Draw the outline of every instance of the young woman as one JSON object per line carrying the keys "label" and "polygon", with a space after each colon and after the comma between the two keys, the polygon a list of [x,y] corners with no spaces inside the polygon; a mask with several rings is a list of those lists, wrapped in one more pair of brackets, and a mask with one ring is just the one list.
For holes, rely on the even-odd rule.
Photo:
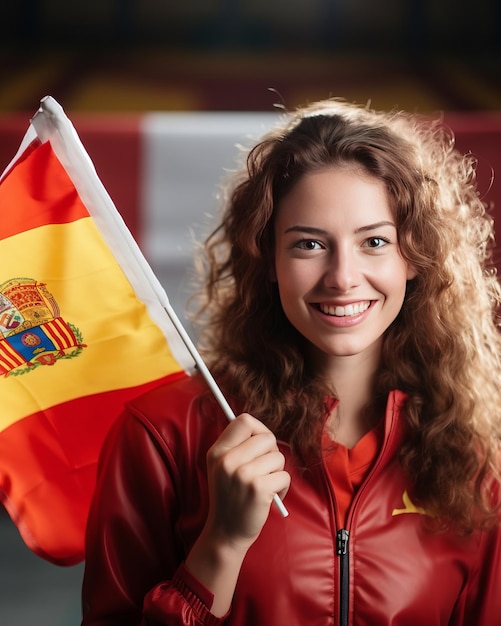
{"label": "young woman", "polygon": [[[102,455],[95,497],[89,520],[83,603],[83,625],[387,626],[493,626],[501,624],[501,543],[498,451],[501,428],[501,349],[497,315],[501,292],[490,262],[492,223],[477,193],[472,159],[456,153],[450,134],[439,126],[402,113],[380,113],[331,99],[290,114],[249,153],[245,170],[236,177],[220,225],[206,241],[206,281],[201,349],[211,370],[238,416],[230,425],[200,377],[185,377],[131,402],[109,436]],[[275,493],[283,498],[290,515],[283,517],[272,503]]]}

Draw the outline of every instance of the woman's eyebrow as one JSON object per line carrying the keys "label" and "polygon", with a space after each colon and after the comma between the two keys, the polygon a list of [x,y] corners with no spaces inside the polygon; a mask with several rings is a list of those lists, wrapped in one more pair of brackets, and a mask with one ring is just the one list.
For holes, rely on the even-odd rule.
{"label": "woman's eyebrow", "polygon": [[290,232],[297,232],[306,233],[314,235],[326,235],[327,231],[319,228],[299,225],[295,225],[286,229],[284,232],[286,234]]}
{"label": "woman's eyebrow", "polygon": [[355,230],[356,233],[369,231],[376,230],[379,228],[383,227],[388,226],[395,228],[396,228],[396,226],[394,222],[390,221],[381,221],[376,223],[363,226]]}
{"label": "woman's eyebrow", "polygon": [[[295,225],[286,229],[284,232],[286,234],[290,232],[297,232],[306,233],[314,235],[324,235],[328,234],[326,230],[315,227],[299,225]],[[379,222],[362,226],[356,229],[355,233],[365,232],[375,230],[382,227],[390,227],[397,228],[394,222],[384,220]]]}

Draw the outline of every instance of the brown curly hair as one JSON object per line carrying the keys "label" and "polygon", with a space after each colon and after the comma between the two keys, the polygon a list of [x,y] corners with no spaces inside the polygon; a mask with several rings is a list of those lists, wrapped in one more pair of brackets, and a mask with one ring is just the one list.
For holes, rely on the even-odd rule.
{"label": "brown curly hair", "polygon": [[418,274],[409,284],[401,312],[384,336],[382,365],[375,388],[375,402],[385,398],[390,390],[398,388],[408,394],[405,412],[407,435],[399,458],[411,481],[413,498],[447,524],[467,530],[493,518],[487,478],[496,472],[496,455],[501,429],[501,348],[498,319],[501,290],[490,258],[493,246],[493,222],[476,190],[474,158],[457,152],[452,134],[439,120],[431,121],[399,111],[379,112],[334,99],[320,102],[288,115],[247,154],[246,165],[233,179],[220,224],[205,242],[203,269],[205,286],[197,319],[202,322],[201,349],[213,373],[229,396],[238,399],[238,409],[251,411],[288,443],[303,462],[319,457],[321,433],[326,414],[325,399],[335,393],[309,363],[304,339],[289,322],[281,307],[277,286],[270,278],[274,255],[274,217],[278,204],[303,174],[331,165],[355,164],[384,182],[394,211],[401,253]]}

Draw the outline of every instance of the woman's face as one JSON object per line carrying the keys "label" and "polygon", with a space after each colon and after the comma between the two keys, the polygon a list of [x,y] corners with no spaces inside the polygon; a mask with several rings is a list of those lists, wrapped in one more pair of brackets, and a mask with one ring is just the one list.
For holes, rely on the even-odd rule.
{"label": "woman's face", "polygon": [[381,181],[349,166],[330,166],[303,176],[279,204],[275,227],[275,273],[283,309],[291,324],[320,351],[321,357],[374,356],[379,359],[383,334],[399,314],[405,295],[406,282],[416,274],[401,256],[397,242],[397,231],[386,188]]}

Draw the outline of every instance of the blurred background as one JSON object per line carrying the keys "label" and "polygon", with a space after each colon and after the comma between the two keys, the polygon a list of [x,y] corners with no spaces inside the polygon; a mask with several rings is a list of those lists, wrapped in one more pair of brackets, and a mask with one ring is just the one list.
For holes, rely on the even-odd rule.
{"label": "blurred background", "polygon": [[[234,167],[238,144],[250,145],[276,118],[279,112],[325,97],[341,97],[380,109],[402,108],[428,115],[440,115],[456,131],[458,147],[477,156],[481,195],[501,207],[499,185],[492,171],[500,171],[501,107],[501,4],[496,0],[481,0],[466,4],[451,0],[185,0],[89,0],[80,3],[63,0],[3,0],[0,23],[0,172],[14,155],[42,96],[50,94],[61,104],[76,127],[104,183],[181,315],[189,287],[186,273],[191,256],[191,236],[215,209],[220,178]],[[82,565],[64,569],[45,562],[28,551],[7,515],[0,511],[0,623],[12,626],[67,626],[80,623],[80,589]]]}
{"label": "blurred background", "polygon": [[500,108],[499,57],[501,42],[501,7],[497,0],[478,0],[473,5],[447,0],[249,0],[92,0],[76,3],[61,0],[19,0],[2,3],[0,48],[2,52],[0,111],[32,111],[41,93],[49,92],[71,112],[133,112],[151,110],[270,110],[277,101],[288,107],[331,95],[364,102],[370,99],[376,108],[400,107],[424,111],[447,110],[496,110]]}

